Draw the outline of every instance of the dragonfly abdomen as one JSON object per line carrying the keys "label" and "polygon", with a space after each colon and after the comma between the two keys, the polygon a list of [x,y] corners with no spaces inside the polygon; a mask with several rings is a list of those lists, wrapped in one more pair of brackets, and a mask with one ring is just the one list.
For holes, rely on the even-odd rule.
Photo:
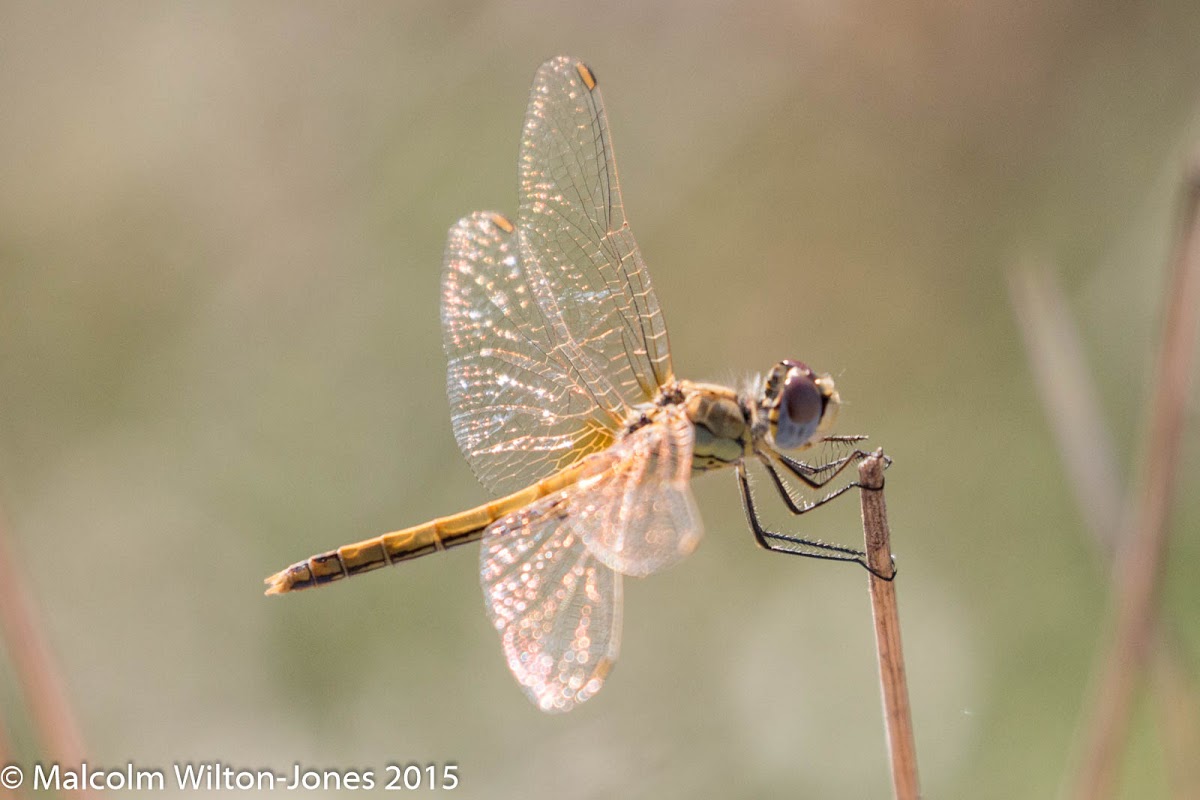
{"label": "dragonfly abdomen", "polygon": [[296,563],[266,579],[266,594],[278,594],[315,587],[479,540],[487,528],[496,521],[548,495],[574,483],[582,473],[582,464],[577,464],[510,495],[472,509],[449,516],[435,519],[420,525],[388,533],[322,553]]}
{"label": "dragonfly abdomen", "polygon": [[[267,594],[277,594],[315,587],[445,549],[446,545],[439,534],[438,523],[442,520],[434,520],[420,526],[386,534],[309,557],[267,578]],[[471,539],[460,536],[456,543],[464,543]],[[482,535],[482,528],[473,534],[476,539]]]}

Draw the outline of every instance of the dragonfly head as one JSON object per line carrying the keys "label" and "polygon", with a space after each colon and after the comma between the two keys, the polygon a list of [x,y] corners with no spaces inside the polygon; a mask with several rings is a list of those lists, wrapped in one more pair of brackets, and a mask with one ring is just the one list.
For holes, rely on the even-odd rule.
{"label": "dragonfly head", "polygon": [[830,375],[816,373],[804,363],[792,360],[784,360],[775,365],[767,378],[758,405],[758,420],[766,422],[766,433],[771,445],[782,450],[794,450],[807,446],[833,426],[841,400]]}

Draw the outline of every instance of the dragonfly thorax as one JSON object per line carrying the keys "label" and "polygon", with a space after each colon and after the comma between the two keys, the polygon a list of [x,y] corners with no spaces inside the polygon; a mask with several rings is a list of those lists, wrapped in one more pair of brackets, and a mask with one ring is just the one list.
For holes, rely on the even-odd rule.
{"label": "dragonfly thorax", "polygon": [[720,385],[700,384],[685,381],[680,384],[682,401],[695,433],[693,451],[693,472],[700,472],[735,464],[752,451],[752,432],[754,409],[735,390]]}

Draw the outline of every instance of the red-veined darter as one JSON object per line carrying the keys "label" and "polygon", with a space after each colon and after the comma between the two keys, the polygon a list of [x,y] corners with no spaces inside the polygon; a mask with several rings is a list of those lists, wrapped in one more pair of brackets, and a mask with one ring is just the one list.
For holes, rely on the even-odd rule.
{"label": "red-veined darter", "polygon": [[[455,438],[480,481],[500,498],[477,508],[315,555],[267,578],[269,595],[309,588],[482,539],[481,578],[488,612],[501,638],[508,666],[525,693],[544,711],[567,711],[599,691],[619,653],[623,576],[650,576],[692,553],[703,530],[689,486],[693,475],[732,466],[756,542],[769,550],[866,564],[862,551],[765,529],[751,494],[746,464],[759,462],[793,514],[807,512],[856,484],[832,480],[865,454],[854,445],[864,437],[827,435],[840,405],[832,377],[786,359],[742,390],[678,379],[672,368],[665,323],[649,274],[626,220],[606,116],[594,72],[580,61],[561,56],[540,66],[532,86],[519,155],[519,210],[515,221],[495,212],[472,213],[450,228],[444,261],[441,314],[448,368],[447,386]],[[808,463],[793,455],[819,449],[825,458]]]}

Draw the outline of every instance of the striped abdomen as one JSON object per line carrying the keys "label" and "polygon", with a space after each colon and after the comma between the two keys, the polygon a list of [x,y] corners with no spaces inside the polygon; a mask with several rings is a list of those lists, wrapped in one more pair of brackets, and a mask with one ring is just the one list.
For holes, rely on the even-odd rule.
{"label": "striped abdomen", "polygon": [[478,540],[492,523],[540,499],[575,483],[583,473],[584,462],[580,462],[513,494],[464,512],[436,519],[417,526],[389,533],[310,557],[267,578],[266,594],[276,594],[314,587]]}

